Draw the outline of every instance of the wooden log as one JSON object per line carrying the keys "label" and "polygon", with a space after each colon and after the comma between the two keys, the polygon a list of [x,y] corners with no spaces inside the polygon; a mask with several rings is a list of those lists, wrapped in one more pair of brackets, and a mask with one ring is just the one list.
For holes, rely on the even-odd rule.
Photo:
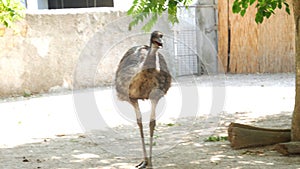
{"label": "wooden log", "polygon": [[231,145],[232,148],[236,149],[262,146],[271,145],[279,143],[288,142],[291,140],[291,130],[289,129],[270,129],[255,127],[247,125],[236,123],[231,123],[228,129],[228,140],[230,141]]}
{"label": "wooden log", "polygon": [[284,155],[299,155],[300,153],[300,142],[289,142],[285,143],[280,143],[275,146],[275,150],[276,150],[280,153]]}

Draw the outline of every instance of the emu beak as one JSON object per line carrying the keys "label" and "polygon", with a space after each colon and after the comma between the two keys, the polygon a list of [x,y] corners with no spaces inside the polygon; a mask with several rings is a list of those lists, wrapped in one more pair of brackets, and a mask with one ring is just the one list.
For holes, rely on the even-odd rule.
{"label": "emu beak", "polygon": [[163,44],[164,42],[162,38],[158,38],[156,42],[159,48],[163,48]]}

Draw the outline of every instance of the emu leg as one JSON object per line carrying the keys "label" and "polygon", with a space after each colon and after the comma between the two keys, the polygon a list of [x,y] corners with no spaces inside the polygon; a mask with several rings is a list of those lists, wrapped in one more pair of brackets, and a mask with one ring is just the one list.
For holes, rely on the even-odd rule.
{"label": "emu leg", "polygon": [[154,132],[156,124],[156,112],[155,114],[157,103],[159,101],[155,100],[151,100],[152,106],[150,120],[149,126],[150,130],[150,144],[149,159],[149,168],[152,168],[152,152],[153,140]]}
{"label": "emu leg", "polygon": [[136,113],[137,123],[139,127],[141,140],[142,144],[143,152],[143,156],[144,160],[139,164],[135,167],[141,169],[143,168],[147,168],[146,167],[148,163],[148,161],[147,154],[145,145],[143,129],[142,118],[141,114],[137,100],[131,100],[131,104],[132,104],[134,108]]}
{"label": "emu leg", "polygon": [[148,159],[149,165],[148,163],[149,168],[152,168],[152,153],[153,139],[154,131],[156,123],[156,120],[151,120],[149,125],[150,127],[150,148],[149,157],[149,161]]}
{"label": "emu leg", "polygon": [[137,119],[137,121],[140,131],[142,145],[143,151],[144,159],[141,163],[136,166],[136,168],[143,169],[141,168],[146,168],[146,167],[148,164],[148,160],[146,150],[144,138],[143,129],[142,119],[140,118],[141,119]]}

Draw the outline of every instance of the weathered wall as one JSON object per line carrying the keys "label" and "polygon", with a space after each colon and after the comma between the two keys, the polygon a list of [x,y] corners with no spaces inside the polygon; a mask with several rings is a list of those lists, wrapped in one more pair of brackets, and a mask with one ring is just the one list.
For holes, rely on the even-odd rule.
{"label": "weathered wall", "polygon": [[215,7],[217,3],[217,0],[199,0],[196,9],[196,17],[197,15],[196,23],[199,28],[200,31],[197,31],[197,43],[198,43],[197,47],[197,51],[203,62],[202,68],[205,72],[210,74],[214,74],[218,72],[218,64],[217,47],[218,41],[216,24],[217,26],[217,15]]}
{"label": "weathered wall", "polygon": [[[112,83],[115,70],[120,59],[129,47],[136,45],[149,43],[149,34],[142,33],[139,26],[132,31],[128,31],[128,25],[130,18],[125,16],[125,12],[114,11],[110,8],[98,8],[96,9],[60,10],[51,10],[39,11],[39,13],[31,13],[27,14],[26,19],[17,25],[14,31],[11,29],[0,28],[0,97],[15,95],[21,95],[28,90],[34,93],[47,92],[60,87],[77,89],[80,88],[100,86]],[[169,30],[167,23],[162,19],[156,27],[168,34]]]}

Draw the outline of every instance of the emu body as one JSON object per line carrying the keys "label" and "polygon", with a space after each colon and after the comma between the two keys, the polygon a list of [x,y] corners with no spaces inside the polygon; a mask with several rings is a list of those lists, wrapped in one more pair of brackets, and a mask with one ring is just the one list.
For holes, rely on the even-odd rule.
{"label": "emu body", "polygon": [[[151,157],[152,159],[152,151],[153,135],[156,122],[156,118],[155,111],[158,101],[165,95],[170,87],[171,83],[171,76],[168,69],[166,62],[162,54],[158,53],[158,49],[162,47],[162,37],[163,37],[162,33],[158,31],[154,31],[151,35],[150,42],[150,46],[145,45],[133,47],[128,50],[123,57],[120,62],[116,74],[115,81],[117,94],[119,99],[125,101],[129,102],[133,107],[135,111],[138,125],[140,130],[144,159],[136,168],[151,168],[152,166]],[[151,114],[149,126],[150,128],[150,147],[149,156],[148,158],[146,148],[145,146],[143,129],[142,118],[138,103],[138,99],[147,99],[151,100]]]}

